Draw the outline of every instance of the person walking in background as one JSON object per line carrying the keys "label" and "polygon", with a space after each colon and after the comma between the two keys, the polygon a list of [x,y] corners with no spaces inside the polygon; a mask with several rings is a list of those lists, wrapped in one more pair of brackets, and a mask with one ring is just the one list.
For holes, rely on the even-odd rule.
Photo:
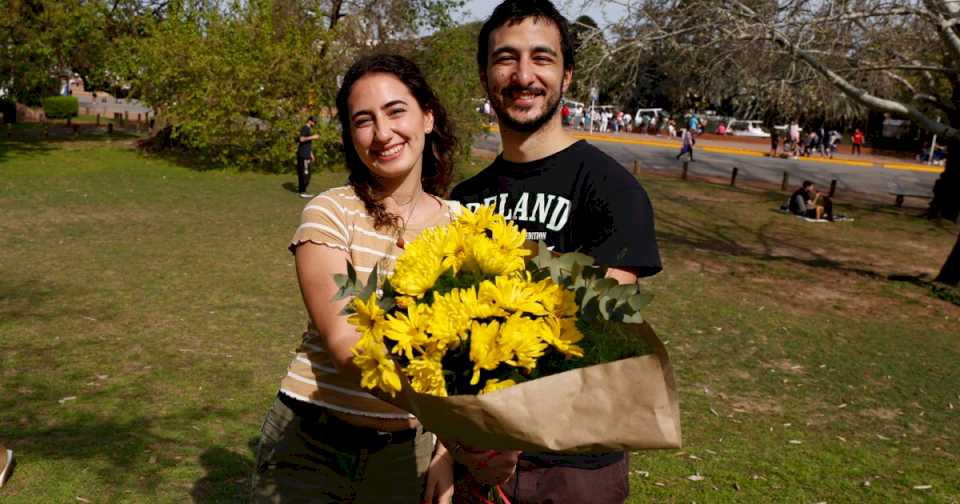
{"label": "person walking in background", "polygon": [[791,155],[795,158],[799,156],[801,152],[800,133],[800,129],[798,121],[794,120],[790,125],[789,130],[789,139],[791,143]]}
{"label": "person walking in background", "polygon": [[770,140],[771,144],[770,153],[769,152],[770,157],[779,157],[780,131],[775,127],[770,128]]}
{"label": "person walking in background", "polygon": [[864,142],[864,136],[860,129],[856,129],[852,137],[852,153],[856,155],[862,155],[861,149]]}
{"label": "person walking in background", "polygon": [[689,161],[694,161],[693,156],[693,148],[695,144],[694,134],[692,133],[690,129],[685,128],[681,130],[681,135],[682,145],[680,153],[675,158],[679,160],[686,153],[689,157]]}
{"label": "person walking in background", "polygon": [[562,123],[564,127],[568,127],[570,124],[570,118],[571,112],[569,107],[565,102],[561,109]]}
{"label": "person walking in background", "polygon": [[11,474],[14,463],[13,454],[12,450],[7,448],[2,444],[0,444],[0,487],[2,487]]}
{"label": "person walking in background", "polygon": [[312,152],[312,141],[319,139],[319,135],[313,134],[312,129],[316,124],[316,118],[312,115],[308,117],[306,124],[301,129],[298,138],[297,161],[298,191],[301,198],[313,198],[312,194],[307,193],[307,189],[310,181],[310,171],[311,165],[315,158]]}

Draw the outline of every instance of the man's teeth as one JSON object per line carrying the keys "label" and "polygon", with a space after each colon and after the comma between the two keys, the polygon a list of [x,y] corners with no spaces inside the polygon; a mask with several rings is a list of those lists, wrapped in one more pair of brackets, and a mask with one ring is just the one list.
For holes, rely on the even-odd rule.
{"label": "man's teeth", "polygon": [[403,147],[403,143],[384,151],[381,151],[379,154],[380,157],[388,157],[396,154],[400,152]]}

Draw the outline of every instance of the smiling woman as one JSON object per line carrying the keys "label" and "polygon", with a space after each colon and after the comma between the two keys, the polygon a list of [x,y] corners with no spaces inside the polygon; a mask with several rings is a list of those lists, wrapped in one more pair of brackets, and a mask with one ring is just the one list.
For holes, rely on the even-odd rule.
{"label": "smiling woman", "polygon": [[311,200],[302,213],[302,219],[289,248],[295,255],[299,284],[309,318],[305,335],[263,425],[254,478],[254,502],[312,502],[403,503],[429,501],[449,502],[452,491],[452,459],[430,433],[424,432],[415,416],[360,389],[360,371],[353,362],[353,348],[360,336],[349,324],[341,311],[347,301],[331,302],[338,290],[333,275],[346,273],[349,263],[365,283],[374,269],[389,274],[406,241],[412,241],[422,229],[450,223],[459,211],[459,205],[439,199],[449,185],[455,141],[445,110],[415,64],[401,56],[377,55],[358,60],[347,73],[336,100],[349,174],[349,186],[331,189]]}

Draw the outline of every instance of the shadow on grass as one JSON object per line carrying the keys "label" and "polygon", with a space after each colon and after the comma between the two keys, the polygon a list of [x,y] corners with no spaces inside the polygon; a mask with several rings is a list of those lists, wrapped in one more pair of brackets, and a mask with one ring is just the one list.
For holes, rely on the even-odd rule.
{"label": "shadow on grass", "polygon": [[[781,221],[775,220],[757,225],[746,225],[735,219],[709,209],[690,204],[685,207],[684,214],[669,211],[662,208],[657,210],[657,238],[665,243],[723,254],[769,262],[784,262],[813,268],[826,269],[868,277],[874,279],[903,281],[899,279],[908,275],[886,273],[836,260],[808,245],[812,240],[805,236],[789,239],[775,236],[774,231]],[[770,193],[765,196],[778,207],[783,195]],[[782,215],[785,219],[791,217],[772,207],[770,212]],[[919,282],[929,283],[929,279],[917,276]],[[820,226],[834,226],[838,224],[813,224]],[[760,248],[745,246],[749,244],[758,244]],[[685,215],[692,214],[692,218]]]}
{"label": "shadow on grass", "polygon": [[32,141],[9,140],[4,137],[0,138],[0,163],[6,161],[10,155],[34,155],[47,153],[56,150],[44,142]]}
{"label": "shadow on grass", "polygon": [[195,482],[190,492],[194,502],[204,504],[246,502],[249,495],[253,465],[259,437],[253,437],[248,440],[247,446],[250,452],[250,457],[243,456],[222,447],[214,447],[208,449],[200,455],[200,462],[206,472],[205,476]]}
{"label": "shadow on grass", "polygon": [[7,280],[0,280],[0,320],[11,322],[26,320],[49,322],[56,319],[75,318],[90,318],[90,314],[96,314],[98,322],[107,322],[116,316],[117,308],[104,304],[94,307],[79,305],[69,300],[86,298],[95,291],[81,286],[31,279],[14,282]]}
{"label": "shadow on grass", "polygon": [[298,189],[297,185],[292,182],[285,182],[281,184],[282,188],[292,193],[298,193]]}
{"label": "shadow on grass", "polygon": [[[69,466],[80,467],[95,474],[98,481],[120,491],[128,489],[140,494],[170,489],[169,473],[185,465],[192,465],[189,446],[184,446],[183,432],[190,432],[190,426],[215,418],[231,415],[235,412],[207,406],[187,409],[171,415],[125,415],[121,412],[111,415],[75,410],[73,401],[58,405],[51,400],[29,401],[34,406],[28,411],[12,397],[0,399],[0,406],[10,421],[4,421],[0,430],[0,438],[17,453],[20,477],[26,476],[25,468],[40,461],[65,461]],[[240,454],[220,446],[206,448],[197,458],[207,474],[191,485],[185,485],[196,503],[245,502],[254,462],[253,455],[258,438],[251,438],[248,443],[249,454]],[[111,397],[104,391],[79,398],[76,403],[101,404]],[[31,382],[29,387],[43,397],[56,397],[56,387]],[[8,417],[14,414],[20,415],[15,421]]]}

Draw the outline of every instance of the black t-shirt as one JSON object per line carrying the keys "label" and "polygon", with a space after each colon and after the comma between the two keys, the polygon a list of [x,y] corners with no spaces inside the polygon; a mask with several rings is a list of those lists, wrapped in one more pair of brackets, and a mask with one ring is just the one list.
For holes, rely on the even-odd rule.
{"label": "black t-shirt", "polygon": [[493,164],[477,175],[457,185],[450,196],[473,210],[481,204],[495,204],[498,211],[527,232],[527,238],[535,241],[542,240],[556,252],[582,252],[595,258],[598,264],[626,268],[635,268],[641,277],[654,275],[662,269],[654,231],[653,210],[646,192],[633,176],[609,156],[585,141],[578,141],[569,147],[548,157],[528,163],[513,163],[498,157]]}
{"label": "black t-shirt", "polygon": [[312,152],[312,140],[302,141],[299,140],[300,137],[307,137],[312,135],[312,130],[309,125],[304,125],[301,129],[298,138],[298,142],[297,157],[303,159],[310,159]]}
{"label": "black t-shirt", "polygon": [[804,188],[798,189],[791,195],[788,206],[790,212],[797,215],[805,215],[807,210],[807,205],[809,194]]}
{"label": "black t-shirt", "polygon": [[[498,157],[493,164],[477,175],[457,185],[450,196],[471,209],[483,204],[496,204],[497,211],[526,231],[528,239],[542,240],[556,252],[578,251],[593,256],[600,265],[636,269],[638,276],[652,276],[662,269],[654,228],[653,210],[645,190],[618,162],[585,141],[579,141],[563,150],[540,160],[527,163],[513,163]],[[566,466],[593,469],[623,460],[623,452],[593,455],[573,455],[525,452],[521,458],[532,462],[552,466]]]}

